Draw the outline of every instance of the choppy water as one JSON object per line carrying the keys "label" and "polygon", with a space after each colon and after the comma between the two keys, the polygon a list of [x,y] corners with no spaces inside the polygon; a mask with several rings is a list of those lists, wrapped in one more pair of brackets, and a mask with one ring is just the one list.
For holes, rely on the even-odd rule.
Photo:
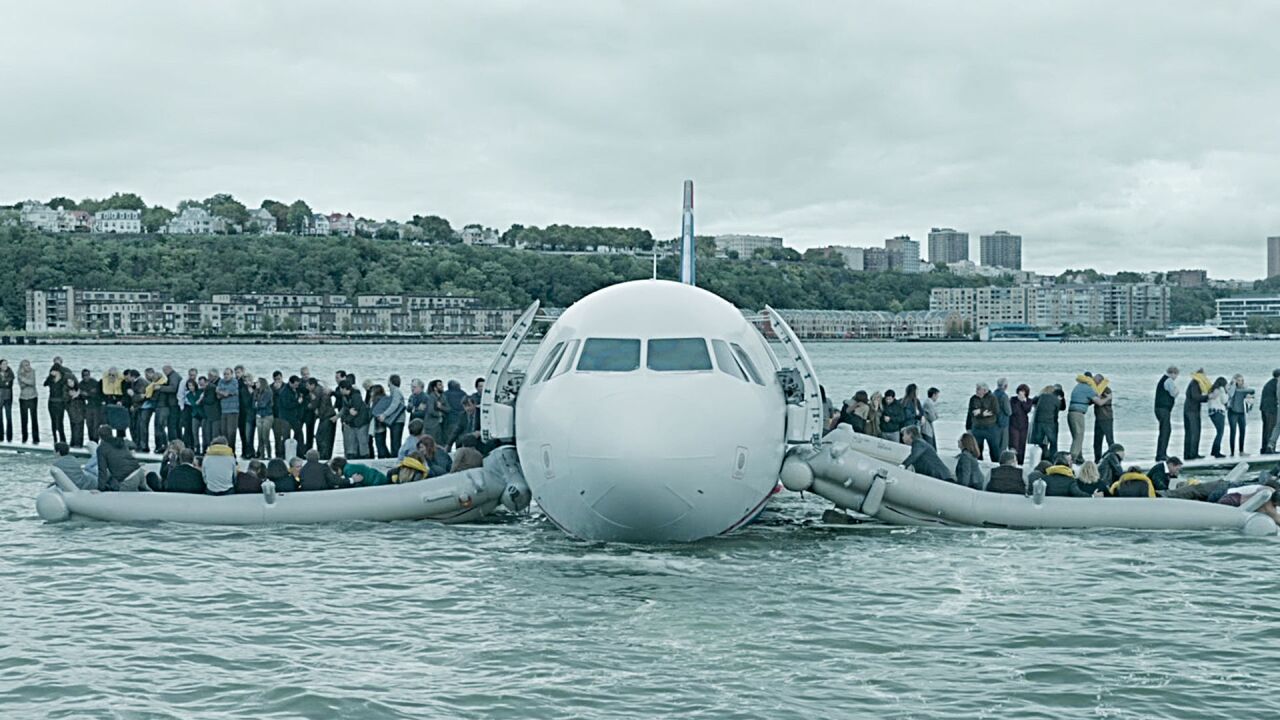
{"label": "choppy water", "polygon": [[[0,458],[0,665],[0,717],[590,717],[839,717],[1248,718],[1280,711],[1271,683],[1280,669],[1280,589],[1274,579],[1277,543],[1224,534],[855,529],[833,530],[812,526],[822,503],[784,495],[761,522],[734,536],[683,546],[601,546],[572,541],[536,517],[460,529],[413,523],[224,529],[177,525],[41,524],[31,504],[46,472],[39,457]],[[1040,383],[1082,370],[1109,367],[1120,388],[1119,424],[1140,425],[1158,372],[1169,362],[1196,363],[1191,349],[1154,346],[991,347],[903,345],[822,345],[812,351],[829,388],[938,384],[957,412],[977,367],[987,380],[1005,363]],[[58,351],[72,364],[158,365],[166,359],[294,367],[307,357],[322,377],[338,363],[373,377],[393,365],[408,375],[471,377],[488,358],[488,348],[40,348],[38,371]],[[1259,375],[1277,361],[1276,345],[1240,344],[1212,348],[1222,371]]]}

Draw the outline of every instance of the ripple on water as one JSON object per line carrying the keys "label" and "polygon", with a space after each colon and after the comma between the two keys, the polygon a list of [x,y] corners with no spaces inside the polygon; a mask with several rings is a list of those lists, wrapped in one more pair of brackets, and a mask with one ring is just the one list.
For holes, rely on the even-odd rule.
{"label": "ripple on water", "polygon": [[156,716],[230,718],[339,717],[854,717],[1242,718],[1280,710],[1269,688],[1280,667],[1275,635],[1280,623],[1273,566],[1277,543],[1225,534],[810,528],[822,505],[793,496],[782,497],[761,523],[737,535],[690,545],[647,547],[577,543],[532,517],[465,528],[409,523],[227,529],[164,524],[39,523],[30,510],[41,465],[33,459],[3,459],[0,478],[11,491],[0,499],[0,517],[9,520],[0,536],[0,714],[6,717]]}

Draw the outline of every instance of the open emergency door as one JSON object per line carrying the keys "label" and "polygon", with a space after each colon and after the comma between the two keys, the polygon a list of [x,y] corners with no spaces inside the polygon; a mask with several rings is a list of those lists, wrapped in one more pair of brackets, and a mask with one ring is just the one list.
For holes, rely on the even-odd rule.
{"label": "open emergency door", "polygon": [[793,331],[777,311],[767,306],[764,311],[775,334],[785,350],[792,367],[779,373],[779,377],[787,402],[786,436],[788,443],[809,443],[818,444],[821,440],[825,424],[819,380],[807,352]]}
{"label": "open emergency door", "polygon": [[535,300],[521,315],[507,334],[485,376],[485,384],[480,405],[480,423],[481,435],[484,440],[511,441],[515,436],[515,401],[525,377],[523,372],[511,371],[509,367],[519,347],[534,324],[541,302]]}

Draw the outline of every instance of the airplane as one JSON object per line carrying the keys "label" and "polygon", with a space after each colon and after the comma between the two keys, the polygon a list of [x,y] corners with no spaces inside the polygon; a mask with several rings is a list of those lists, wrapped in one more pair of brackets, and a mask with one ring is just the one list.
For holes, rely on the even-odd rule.
{"label": "airplane", "polygon": [[653,543],[693,541],[737,530],[757,517],[780,488],[779,475],[786,452],[797,445],[819,443],[824,422],[818,379],[809,357],[791,328],[771,307],[764,310],[765,319],[782,345],[786,365],[747,316],[726,300],[694,284],[693,183],[685,181],[681,247],[681,282],[655,279],[644,280],[619,283],[591,293],[568,308],[548,327],[525,372],[509,367],[521,343],[541,317],[537,301],[522,314],[504,340],[488,372],[480,403],[482,438],[514,445],[532,497],[544,515],[570,536],[592,541]]}

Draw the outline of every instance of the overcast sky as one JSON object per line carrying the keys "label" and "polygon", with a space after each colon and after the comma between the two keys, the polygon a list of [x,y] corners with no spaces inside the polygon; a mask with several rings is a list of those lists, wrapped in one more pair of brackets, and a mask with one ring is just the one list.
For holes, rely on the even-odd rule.
{"label": "overcast sky", "polygon": [[260,2],[0,2],[0,202],[134,191],[155,205],[227,191],[253,207],[267,197],[382,219],[439,213],[455,224],[603,224],[646,227],[662,238],[679,234],[681,180],[696,180],[699,233],[746,232],[783,235],[790,246],[873,245],[902,232],[923,241],[931,225],[970,231],[976,261],[979,235],[1000,229],[1023,234],[1025,266],[1042,272],[1089,265],[1103,270],[1205,267],[1218,277],[1259,277],[1265,271],[1265,236],[1280,235],[1280,63],[1275,52],[1280,3],[770,2]]}

